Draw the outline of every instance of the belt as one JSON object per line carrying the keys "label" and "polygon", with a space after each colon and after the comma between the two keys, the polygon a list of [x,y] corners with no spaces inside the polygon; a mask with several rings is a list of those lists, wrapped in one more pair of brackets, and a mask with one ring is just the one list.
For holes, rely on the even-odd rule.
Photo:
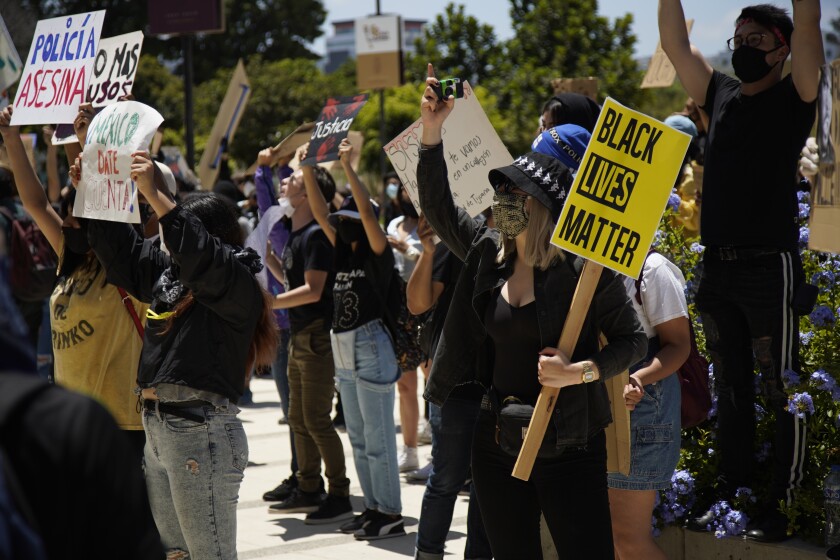
{"label": "belt", "polygon": [[769,247],[725,247],[718,246],[714,247],[705,247],[704,255],[712,256],[720,260],[725,261],[745,260],[756,258],[763,256],[780,254],[785,251],[784,249]]}
{"label": "belt", "polygon": [[205,419],[203,416],[189,411],[188,409],[206,406],[211,404],[205,401],[199,400],[166,403],[162,403],[158,400],[143,400],[143,407],[147,410],[157,413],[161,412],[170,415],[200,423],[204,423]]}

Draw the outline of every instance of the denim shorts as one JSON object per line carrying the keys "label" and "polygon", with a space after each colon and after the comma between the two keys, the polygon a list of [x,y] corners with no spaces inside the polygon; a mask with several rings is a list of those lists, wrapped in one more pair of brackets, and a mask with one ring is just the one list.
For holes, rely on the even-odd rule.
{"label": "denim shorts", "polygon": [[671,487],[671,478],[679,460],[680,446],[680,424],[681,390],[679,380],[679,374],[675,373],[660,381],[644,387],[645,393],[641,401],[630,414],[631,428],[631,466],[629,476],[618,473],[608,473],[608,486],[615,489],[632,490],[661,490]]}

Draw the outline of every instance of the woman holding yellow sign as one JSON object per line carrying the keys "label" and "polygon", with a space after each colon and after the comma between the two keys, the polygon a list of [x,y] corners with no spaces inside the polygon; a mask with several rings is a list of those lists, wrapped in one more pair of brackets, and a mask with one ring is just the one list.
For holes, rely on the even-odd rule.
{"label": "woman holding yellow sign", "polygon": [[[558,159],[536,152],[527,153],[508,166],[490,171],[489,180],[495,190],[493,212],[498,230],[475,226],[467,213],[453,204],[442,142],[442,125],[456,104],[454,98],[439,100],[432,87],[437,84],[431,65],[421,106],[423,132],[417,176],[420,204],[429,223],[455,256],[464,262],[432,368],[426,397],[441,406],[455,386],[475,382],[491,389],[476,427],[472,465],[474,482],[494,557],[500,560],[542,557],[538,524],[542,511],[556,545],[567,558],[614,559],[607,489],[605,427],[610,421],[609,403],[603,382],[643,357],[647,342],[619,277],[605,270],[573,356],[565,356],[555,347],[570,306],[583,261],[549,244],[549,239],[572,181],[567,151]],[[563,388],[528,483],[510,476],[541,385]],[[581,156],[586,142],[558,127],[557,140]],[[598,331],[605,333],[611,344],[598,350]]]}

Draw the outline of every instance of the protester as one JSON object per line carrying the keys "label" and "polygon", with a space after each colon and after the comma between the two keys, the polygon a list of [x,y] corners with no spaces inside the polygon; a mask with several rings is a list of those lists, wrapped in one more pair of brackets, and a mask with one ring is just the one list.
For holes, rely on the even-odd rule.
{"label": "protester", "polygon": [[402,185],[398,175],[392,171],[385,174],[383,179],[384,189],[382,201],[383,212],[383,222],[386,226],[402,214],[399,202],[398,195]]}
{"label": "protester", "polygon": [[[135,388],[142,341],[134,316],[144,317],[148,306],[120,291],[116,285],[107,281],[105,272],[91,250],[79,220],[73,216],[74,190],[62,203],[63,220],[49,202],[42,186],[25,152],[18,127],[9,126],[14,107],[8,106],[0,115],[0,129],[10,160],[21,201],[60,258],[58,283],[50,299],[50,312],[56,383],[94,398],[104,405],[130,440],[135,458],[139,461],[142,457],[145,440],[141,417],[136,408]],[[82,142],[90,119],[81,114],[77,131]]]}
{"label": "protester", "polygon": [[[35,559],[37,550],[44,553],[39,557],[75,560],[105,560],[116,556],[133,560],[161,560],[165,555],[150,512],[139,462],[135,460],[129,443],[106,410],[94,400],[48,383],[37,376],[33,350],[27,338],[26,326],[12,300],[9,283],[9,265],[4,234],[0,230],[0,502],[0,558]],[[24,542],[17,539],[23,530],[14,521],[25,523],[29,538]]]}
{"label": "protester", "polygon": [[[290,331],[288,310],[275,308],[274,313],[280,335],[280,343],[277,349],[277,353],[271,367],[272,375],[277,388],[284,420],[288,422],[289,412],[289,391],[288,368]],[[284,214],[269,231],[265,262],[268,271],[267,280],[269,293],[274,296],[284,293],[284,288],[280,280],[283,276],[282,265],[274,254],[275,249],[281,255],[289,238],[288,216]],[[258,166],[255,177],[255,184],[259,213],[261,220],[272,207],[276,207],[275,211],[284,212],[279,205],[272,179],[271,163],[275,160],[272,148],[267,148],[258,153]],[[263,495],[264,501],[277,502],[288,499],[298,484],[296,473],[298,469],[294,441],[294,431],[289,429],[289,435],[291,452],[290,475],[273,489]],[[286,162],[280,162],[279,166],[284,169]],[[291,211],[291,207],[286,206],[286,212]]]}
{"label": "protester", "polygon": [[[572,181],[568,166],[546,155],[530,151],[509,166],[491,171],[488,179],[495,190],[493,213],[498,230],[478,229],[466,213],[455,206],[450,191],[441,139],[443,123],[455,105],[454,98],[439,101],[431,85],[436,84],[431,65],[421,106],[423,129],[418,175],[420,205],[430,224],[455,256],[465,261],[465,269],[458,281],[432,368],[439,373],[435,384],[427,387],[427,398],[441,406],[456,385],[476,380],[491,388],[493,411],[481,410],[473,446],[473,479],[494,557],[500,560],[542,557],[539,515],[543,514],[558,549],[571,558],[614,558],[606,480],[606,441],[604,429],[610,421],[609,401],[603,382],[644,356],[646,340],[619,277],[604,270],[573,356],[567,357],[555,348],[578,278],[583,261],[550,245],[548,239]],[[510,477],[519,449],[506,443],[521,440],[521,432],[497,433],[497,414],[504,415],[510,403],[535,404],[541,384],[562,389],[543,447],[545,456],[537,458],[529,482]],[[598,349],[598,333],[602,331],[611,343]],[[553,180],[543,181],[546,171]]]}
{"label": "protester", "polygon": [[[737,80],[714,70],[689,42],[680,0],[659,0],[659,25],[662,47],[674,65],[686,91],[710,117],[705,162],[700,242],[705,246],[703,273],[696,298],[714,367],[718,409],[717,441],[720,458],[718,478],[713,492],[698,502],[698,510],[688,527],[705,531],[715,515],[709,506],[719,499],[732,500],[739,487],[751,487],[755,468],[753,448],[755,437],[755,361],[760,369],[760,389],[775,416],[773,478],[769,492],[755,492],[767,498],[759,507],[760,514],[747,528],[746,537],[761,541],[779,541],[788,537],[788,521],[778,504],[792,505],[794,492],[804,476],[808,421],[785,410],[788,400],[784,378],[785,371],[799,372],[798,314],[809,312],[792,306],[804,281],[798,245],[796,182],[797,160],[815,119],[820,67],[824,63],[819,0],[793,1],[793,22],[785,10],[768,4],[743,8],[735,23],[734,36],[728,41]],[[744,213],[736,200],[750,198],[752,211]],[[790,75],[783,77],[784,62],[793,51]]]}
{"label": "protester", "polygon": [[574,124],[582,127],[592,133],[600,113],[600,106],[590,98],[576,93],[561,93],[554,96],[543,105],[540,121],[540,133],[563,124]]}
{"label": "protester", "polygon": [[[321,523],[346,519],[353,511],[348,499],[350,482],[347,477],[343,446],[330,417],[335,389],[334,366],[329,330],[333,314],[333,248],[327,236],[314,218],[304,183],[303,170],[298,170],[282,182],[282,195],[291,209],[291,232],[281,258],[285,292],[274,297],[274,309],[289,309],[290,338],[288,372],[290,399],[288,420],[294,433],[298,467],[298,486],[287,499],[269,507],[269,513],[307,513],[307,519]],[[335,183],[330,174],[320,166],[312,169],[324,200],[332,200],[335,194]],[[322,501],[320,470],[322,458],[329,485],[327,499]]]}
{"label": "protester", "polygon": [[312,167],[304,166],[303,170],[308,200],[315,218],[335,248],[335,282],[333,286],[334,311],[331,336],[337,383],[342,400],[347,432],[352,445],[356,469],[364,497],[365,511],[340,527],[341,532],[354,534],[356,540],[373,540],[405,535],[401,503],[394,423],[394,384],[400,375],[391,339],[384,325],[385,296],[394,277],[394,258],[378,220],[378,210],[351,165],[352,145],[345,138],[339,146],[340,160],[353,194],[346,197],[340,209],[330,215],[327,202],[320,193]]}
{"label": "protester", "polygon": [[[418,451],[419,399],[417,395],[418,368],[423,361],[423,355],[415,336],[408,346],[396,348],[403,370],[397,385],[400,396],[400,423],[404,446],[400,453],[399,462],[400,472],[408,472],[419,468]],[[417,260],[422,251],[422,245],[417,234],[418,214],[404,186],[400,185],[396,200],[402,213],[387,224],[387,239],[393,251],[397,268],[403,280],[408,282]],[[410,324],[408,328],[415,332],[419,326],[417,319],[409,317]]]}
{"label": "protester", "polygon": [[[416,560],[440,560],[444,557],[445,541],[451,524],[455,500],[469,477],[472,442],[484,390],[478,383],[468,383],[454,388],[443,406],[430,403],[429,424],[431,428],[432,460],[423,498],[417,534],[415,556]],[[430,328],[428,354],[433,357],[448,312],[456,282],[462,271],[462,264],[442,243],[434,244],[434,232],[422,216],[417,227],[423,249],[407,285],[407,304],[412,314],[432,313],[431,320],[423,329]],[[470,483],[470,497],[467,521],[467,540],[464,553],[465,560],[491,559],[492,554],[479,509],[474,485]],[[491,216],[487,222],[487,227],[493,227]]]}
{"label": "protester", "polygon": [[676,193],[680,198],[679,206],[676,210],[676,214],[672,219],[672,223],[682,227],[684,235],[687,239],[695,238],[699,235],[700,223],[700,205],[698,183],[694,176],[694,168],[692,164],[697,151],[692,150],[694,140],[698,137],[698,130],[694,123],[689,117],[678,114],[674,114],[667,117],[663,123],[690,136],[692,141],[683,162],[675,184]]}

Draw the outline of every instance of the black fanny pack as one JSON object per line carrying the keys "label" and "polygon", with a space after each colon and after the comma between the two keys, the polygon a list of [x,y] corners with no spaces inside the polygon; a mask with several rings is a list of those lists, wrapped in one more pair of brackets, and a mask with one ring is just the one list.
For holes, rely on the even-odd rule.
{"label": "black fanny pack", "polygon": [[[496,441],[504,452],[511,456],[518,457],[534,412],[534,406],[524,403],[515,397],[506,397],[501,400],[492,388],[490,392],[491,402],[496,418]],[[550,420],[547,427],[537,455],[538,458],[553,458],[562,454],[564,447],[557,447],[557,432],[554,423]]]}

